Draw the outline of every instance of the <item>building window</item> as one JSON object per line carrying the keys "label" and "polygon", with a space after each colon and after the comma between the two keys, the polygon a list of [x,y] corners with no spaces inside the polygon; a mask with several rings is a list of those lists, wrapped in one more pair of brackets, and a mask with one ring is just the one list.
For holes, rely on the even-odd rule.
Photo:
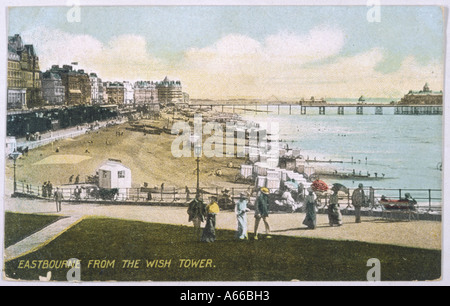
{"label": "building window", "polygon": [[123,171],[118,171],[118,178],[125,178],[125,171],[121,170]]}

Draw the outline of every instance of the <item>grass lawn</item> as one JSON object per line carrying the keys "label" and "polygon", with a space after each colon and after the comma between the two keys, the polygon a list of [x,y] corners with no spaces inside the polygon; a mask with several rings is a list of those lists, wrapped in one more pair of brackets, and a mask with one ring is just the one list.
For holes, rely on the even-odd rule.
{"label": "grass lawn", "polygon": [[14,244],[32,234],[38,231],[61,218],[62,217],[56,216],[43,215],[29,214],[25,214],[6,212],[5,215],[5,223],[4,225],[5,229],[4,233],[5,247],[8,247]]}
{"label": "grass lawn", "polygon": [[[76,258],[81,260],[81,281],[104,281],[108,280],[127,281],[149,280],[154,281],[289,281],[294,279],[302,281],[365,281],[367,273],[371,267],[367,267],[367,261],[373,257],[381,261],[381,281],[390,281],[433,280],[441,277],[441,251],[355,242],[281,236],[274,236],[270,239],[239,241],[235,240],[233,231],[221,230],[217,231],[217,241],[211,244],[196,242],[193,238],[193,227],[159,224],[104,218],[88,218],[79,223],[40,250],[9,262],[5,263],[5,273],[9,278],[35,280],[52,270],[52,280],[65,281],[68,268],[43,268],[44,260],[56,262]],[[206,259],[196,267],[192,267],[192,262],[187,260],[197,260]],[[153,263],[153,267],[148,267],[146,263]]]}

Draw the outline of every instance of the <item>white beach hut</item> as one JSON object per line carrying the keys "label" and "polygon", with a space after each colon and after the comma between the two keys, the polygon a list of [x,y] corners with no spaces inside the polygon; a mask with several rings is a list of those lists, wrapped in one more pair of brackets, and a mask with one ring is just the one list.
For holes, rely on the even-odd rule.
{"label": "white beach hut", "polygon": [[119,189],[119,197],[121,198],[126,197],[127,189],[131,188],[132,181],[131,170],[127,167],[122,164],[120,160],[109,159],[105,162],[98,168],[99,182],[99,187],[108,189],[117,188]]}

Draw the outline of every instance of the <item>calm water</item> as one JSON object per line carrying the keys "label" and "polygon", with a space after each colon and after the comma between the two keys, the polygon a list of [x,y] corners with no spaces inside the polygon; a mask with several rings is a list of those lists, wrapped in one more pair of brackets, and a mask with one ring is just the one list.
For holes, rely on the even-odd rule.
{"label": "calm water", "polygon": [[[393,115],[393,109],[385,109],[384,115],[375,115],[375,110],[370,108],[364,110],[365,115],[356,115],[354,109],[346,109],[346,115],[337,115],[337,109],[327,108],[327,115],[318,115],[318,109],[308,109],[308,115],[300,115],[299,109],[292,109],[293,115],[289,115],[289,107],[283,107],[278,115],[278,107],[272,107],[269,114],[249,112],[243,114],[243,118],[264,124],[266,122],[278,122],[280,130],[280,139],[287,143],[290,148],[300,148],[303,156],[319,160],[342,160],[343,164],[321,164],[313,163],[314,166],[330,166],[339,171],[355,172],[365,174],[370,173],[372,177],[376,171],[379,176],[385,175],[385,179],[374,181],[362,181],[364,185],[376,188],[415,189],[442,189],[442,173],[437,167],[438,163],[442,163],[443,137],[442,129],[443,117],[438,115],[419,116],[405,115]],[[348,187],[356,187],[361,182],[355,181],[333,179],[327,183],[341,182]],[[352,158],[355,163],[351,164]]]}

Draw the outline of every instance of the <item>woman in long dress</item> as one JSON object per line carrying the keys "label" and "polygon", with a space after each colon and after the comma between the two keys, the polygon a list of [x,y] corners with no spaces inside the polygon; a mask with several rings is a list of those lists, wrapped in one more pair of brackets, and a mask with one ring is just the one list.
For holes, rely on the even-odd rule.
{"label": "woman in long dress", "polygon": [[238,239],[243,240],[248,239],[247,230],[247,214],[248,210],[247,206],[248,202],[246,198],[244,193],[242,193],[241,192],[239,201],[236,204],[235,211],[237,219],[238,228],[237,229],[236,235]]}
{"label": "woman in long dress", "polygon": [[214,242],[216,238],[215,228],[216,226],[216,216],[219,212],[220,211],[219,207],[217,203],[217,197],[213,196],[215,197],[211,197],[211,202],[206,208],[207,215],[205,228],[204,228],[202,237],[201,241],[206,242]]}
{"label": "woman in long dress", "polygon": [[306,215],[305,220],[304,218],[303,224],[305,225],[310,229],[315,229],[316,227],[316,199],[314,195],[312,188],[308,188],[308,192],[309,194],[305,197]]}
{"label": "woman in long dress", "polygon": [[328,208],[328,212],[329,222],[330,226],[336,226],[334,225],[341,226],[342,224],[342,215],[340,211],[339,201],[338,194],[339,189],[336,187],[334,185],[332,189],[333,193],[330,197]]}

